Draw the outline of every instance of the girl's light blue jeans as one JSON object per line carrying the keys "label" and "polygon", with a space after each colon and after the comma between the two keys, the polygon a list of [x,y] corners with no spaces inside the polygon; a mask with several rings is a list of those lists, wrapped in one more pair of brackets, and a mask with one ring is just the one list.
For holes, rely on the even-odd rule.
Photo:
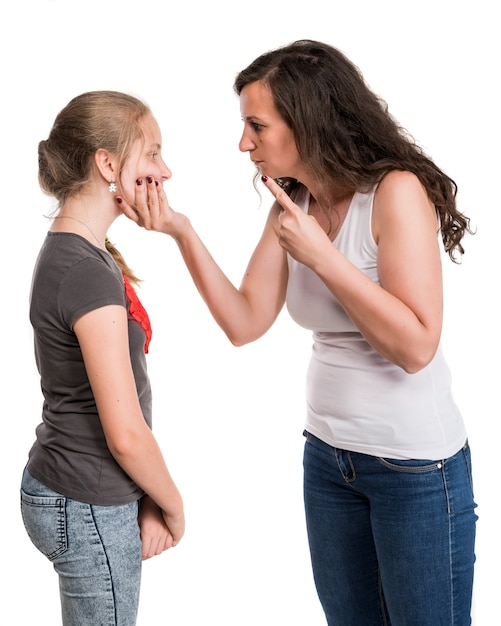
{"label": "girl's light blue jeans", "polygon": [[50,489],[36,479],[25,469],[23,474],[21,488],[21,511],[25,527],[32,542],[53,564],[58,574],[63,622],[64,626],[134,626],[136,622],[141,578],[141,545],[137,520],[138,502],[117,506],[95,506],[73,500]]}
{"label": "girl's light blue jeans", "polygon": [[304,495],[308,536],[315,583],[329,626],[466,626],[471,624],[471,613],[476,515],[472,486],[470,451],[467,443],[454,457],[438,460],[403,460],[384,459],[334,448],[305,431],[304,470]]}

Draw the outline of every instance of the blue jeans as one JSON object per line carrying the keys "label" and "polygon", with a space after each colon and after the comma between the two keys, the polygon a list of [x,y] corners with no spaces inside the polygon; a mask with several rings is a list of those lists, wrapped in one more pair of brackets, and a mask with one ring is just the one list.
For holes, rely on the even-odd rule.
{"label": "blue jeans", "polygon": [[476,514],[472,488],[470,453],[467,443],[456,455],[444,460],[396,460],[379,458],[334,448],[305,432],[304,467],[304,495],[308,537],[315,584],[329,626],[466,626],[471,624],[471,612]]}
{"label": "blue jeans", "polygon": [[48,488],[33,477],[24,469],[21,487],[21,511],[25,527],[32,542],[53,564],[59,576],[59,583],[63,622],[64,626],[135,626],[139,597],[142,561],[139,529],[137,520],[138,502],[117,506],[95,506],[73,500]]}

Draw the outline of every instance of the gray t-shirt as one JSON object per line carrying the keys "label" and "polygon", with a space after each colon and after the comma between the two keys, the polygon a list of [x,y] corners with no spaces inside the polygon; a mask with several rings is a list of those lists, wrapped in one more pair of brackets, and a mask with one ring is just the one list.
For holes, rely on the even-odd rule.
{"label": "gray t-shirt", "polygon": [[[76,234],[49,232],[41,249],[34,270],[30,300],[30,318],[34,331],[34,345],[36,362],[40,374],[43,397],[42,423],[36,428],[36,440],[29,454],[28,471],[47,486],[71,498],[91,504],[104,505],[125,504],[138,499],[144,493],[122,469],[115,460],[108,449],[73,324],[82,315],[103,306],[114,305],[128,306],[122,273],[110,255]],[[151,392],[144,351],[145,335],[141,325],[129,315],[129,339],[131,360],[141,407],[146,421],[151,429]]]}

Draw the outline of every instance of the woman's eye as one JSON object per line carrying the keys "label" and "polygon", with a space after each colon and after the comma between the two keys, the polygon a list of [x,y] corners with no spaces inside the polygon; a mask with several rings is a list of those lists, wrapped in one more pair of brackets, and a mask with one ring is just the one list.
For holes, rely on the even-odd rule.
{"label": "woman's eye", "polygon": [[153,160],[155,160],[159,153],[157,152],[152,152],[150,155]]}
{"label": "woman's eye", "polygon": [[260,132],[263,128],[264,127],[263,125],[256,122],[251,122],[251,125],[254,131],[256,132]]}

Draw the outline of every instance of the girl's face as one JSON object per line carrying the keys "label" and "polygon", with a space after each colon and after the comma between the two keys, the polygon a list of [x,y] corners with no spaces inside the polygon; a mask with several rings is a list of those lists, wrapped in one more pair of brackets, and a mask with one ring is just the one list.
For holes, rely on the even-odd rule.
{"label": "girl's face", "polygon": [[123,167],[120,178],[121,182],[122,192],[128,199],[134,199],[136,181],[151,176],[161,184],[173,175],[163,160],[161,153],[161,135],[159,127],[155,119],[150,114],[142,120],[142,127],[144,138],[139,139],[134,145],[128,158]]}
{"label": "girl's face", "polygon": [[270,89],[258,80],[245,86],[242,90],[240,96],[241,113],[244,124],[244,128],[239,147],[242,152],[249,151],[250,158],[262,173],[272,178],[287,177],[302,179],[303,168],[292,131],[287,125],[275,107]]}

